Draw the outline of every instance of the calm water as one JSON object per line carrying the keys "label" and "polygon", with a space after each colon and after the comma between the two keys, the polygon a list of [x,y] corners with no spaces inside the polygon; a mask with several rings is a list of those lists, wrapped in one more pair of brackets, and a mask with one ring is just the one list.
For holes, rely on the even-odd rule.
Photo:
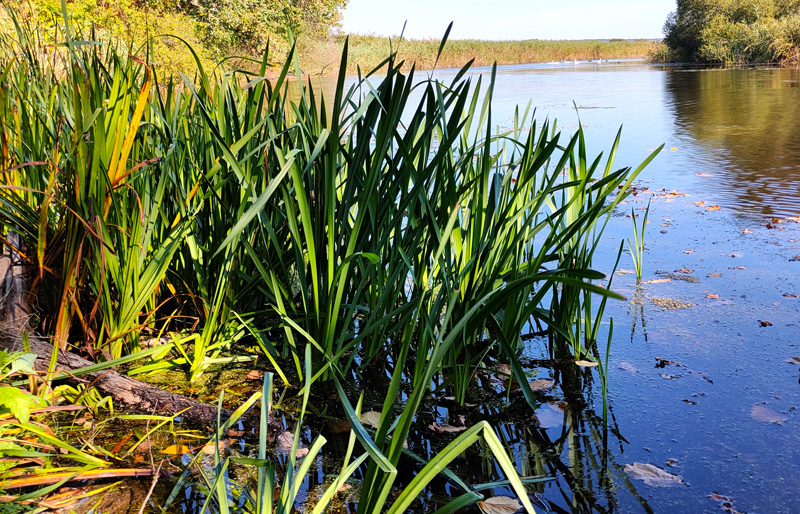
{"label": "calm water", "polygon": [[[614,288],[629,298],[610,307],[615,327],[610,362],[611,431],[603,434],[597,381],[575,384],[573,378],[554,376],[561,384],[549,397],[570,404],[565,413],[557,412],[551,428],[535,428],[526,409],[461,409],[445,404],[427,414],[433,420],[450,423],[459,413],[470,419],[493,419],[501,435],[526,473],[544,473],[558,480],[535,488],[555,512],[652,512],[675,513],[719,512],[800,513],[800,372],[785,360],[800,354],[800,261],[800,223],[771,219],[800,215],[800,70],[785,69],[703,70],[648,66],[636,63],[604,63],[600,64],[507,66],[498,69],[493,119],[500,128],[511,126],[515,107],[532,100],[538,118],[557,119],[562,131],[569,133],[582,123],[594,154],[609,148],[620,125],[624,128],[617,166],[637,165],[662,142],[666,148],[641,176],[640,185],[653,190],[675,191],[688,196],[640,193],[621,210],[642,209],[653,196],[645,253],[645,281],[658,280],[678,271],[695,279],[654,282],[637,287],[629,275],[615,276]],[[622,468],[636,462],[653,464],[682,477],[686,484],[675,488],[654,487],[630,478]],[[608,272],[620,240],[631,237],[631,222],[621,211],[604,234],[608,241],[597,267]],[[456,471],[476,483],[498,476],[490,461],[477,454],[456,466]],[[690,308],[663,311],[656,302],[661,297],[692,304]],[[425,456],[437,448],[424,434],[412,449]],[[532,340],[528,351],[533,369],[543,346]],[[713,493],[732,498],[728,506],[710,497]],[[676,363],[658,369],[656,357]],[[446,82],[451,75],[443,70],[435,75]],[[621,268],[632,268],[628,256],[623,256]]]}

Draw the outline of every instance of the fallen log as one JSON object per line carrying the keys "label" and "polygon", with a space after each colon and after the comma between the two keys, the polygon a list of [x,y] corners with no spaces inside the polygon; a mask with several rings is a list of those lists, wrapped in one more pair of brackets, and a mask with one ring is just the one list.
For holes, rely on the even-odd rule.
{"label": "fallen log", "polygon": [[[111,397],[116,408],[128,412],[144,414],[171,416],[187,408],[181,416],[184,423],[193,426],[214,427],[217,419],[217,407],[182,395],[170,392],[123,375],[112,369],[94,372],[65,378],[66,382],[90,384],[102,394]],[[22,335],[29,327],[27,280],[24,264],[12,247],[6,246],[0,258],[0,329],[0,347],[9,351],[19,351],[23,350]],[[34,369],[48,369],[54,345],[29,333],[30,350],[37,355]],[[58,351],[57,370],[68,373],[92,365],[90,361],[65,351]],[[280,428],[278,423],[270,417],[269,424],[272,429]],[[224,410],[220,416],[226,420],[230,413]],[[9,238],[13,245],[17,234],[10,234]]]}

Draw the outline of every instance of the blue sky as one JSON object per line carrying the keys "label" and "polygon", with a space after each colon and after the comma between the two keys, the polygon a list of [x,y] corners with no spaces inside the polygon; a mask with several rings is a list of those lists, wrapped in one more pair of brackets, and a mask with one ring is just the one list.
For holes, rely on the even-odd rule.
{"label": "blue sky", "polygon": [[342,26],[344,32],[387,36],[399,34],[406,20],[405,36],[411,38],[441,38],[449,22],[455,22],[450,37],[456,39],[470,38],[491,40],[510,39],[580,39],[603,38],[662,38],[662,28],[668,14],[676,8],[676,0],[496,0],[407,0],[403,1],[369,0],[350,0],[343,13]]}

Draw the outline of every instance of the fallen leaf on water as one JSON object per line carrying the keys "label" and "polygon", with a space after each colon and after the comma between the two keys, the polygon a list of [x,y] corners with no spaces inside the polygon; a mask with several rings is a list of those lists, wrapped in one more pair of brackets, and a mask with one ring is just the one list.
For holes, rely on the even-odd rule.
{"label": "fallen leaf on water", "polygon": [[[286,431],[277,436],[276,446],[276,450],[285,453],[291,452],[294,442],[294,435],[291,431]],[[295,455],[298,459],[308,454],[309,449],[298,446]]]}
{"label": "fallen leaf on water", "polygon": [[161,450],[161,454],[162,453],[169,455],[182,455],[186,453],[192,453],[192,448],[188,446],[180,444],[174,444],[176,445],[171,445]]}
{"label": "fallen leaf on water", "polygon": [[437,433],[457,433],[466,430],[467,426],[454,426],[446,424],[434,423],[428,426],[433,431]]}
{"label": "fallen leaf on water", "polygon": [[381,413],[373,411],[369,411],[362,414],[359,419],[363,423],[369,425],[373,428],[378,428],[380,421]]}
{"label": "fallen leaf on water", "polygon": [[[202,448],[202,452],[206,455],[213,455],[215,452],[215,442],[212,440],[205,444]],[[219,449],[220,451],[230,446],[230,440],[224,439],[219,442]]]}
{"label": "fallen leaf on water", "polygon": [[784,361],[795,365],[800,365],[800,357],[792,357],[787,359]]}
{"label": "fallen leaf on water", "polygon": [[753,231],[747,228],[746,228],[741,232],[744,234],[749,234],[753,233]]}
{"label": "fallen leaf on water", "polygon": [[790,262],[793,262],[800,261],[800,255],[797,255],[789,259]]}
{"label": "fallen leaf on water", "polygon": [[695,205],[699,207],[702,207],[706,205],[706,202],[704,201],[695,201],[694,204]]}
{"label": "fallen leaf on water", "polygon": [[758,320],[760,325],[760,327],[764,327],[773,326],[773,325],[771,322],[763,320]]}
{"label": "fallen leaf on water", "polygon": [[658,368],[664,368],[669,365],[673,366],[682,367],[686,367],[686,366],[678,362],[662,358],[656,356],[655,359],[657,361],[655,367]]}
{"label": "fallen leaf on water", "polygon": [[708,173],[696,173],[696,176],[703,177],[713,177],[713,175]]}
{"label": "fallen leaf on water", "polygon": [[732,498],[724,496],[718,493],[714,492],[709,495],[709,498],[715,501],[726,502],[733,502]]}
{"label": "fallen leaf on water", "polygon": [[675,269],[675,273],[694,273],[694,270],[692,269],[688,269],[685,267],[680,268],[682,269],[676,270]]}
{"label": "fallen leaf on water", "polygon": [[781,423],[786,421],[788,418],[763,404],[757,404],[752,406],[750,411],[751,417],[761,422],[781,424]]}
{"label": "fallen leaf on water", "polygon": [[714,272],[716,273],[711,273],[706,276],[712,278],[717,278],[722,276],[722,273]]}
{"label": "fallen leaf on water", "polygon": [[620,269],[615,272],[618,275],[629,275],[634,273],[634,271],[632,270],[624,269]]}
{"label": "fallen leaf on water", "polygon": [[670,148],[670,151],[677,151],[678,149],[678,148],[673,146],[673,147]]}
{"label": "fallen leaf on water", "polygon": [[556,406],[549,403],[543,405],[535,411],[534,416],[540,427],[546,429],[559,427],[563,425],[564,419],[564,412]]}
{"label": "fallen leaf on water", "polygon": [[689,254],[696,252],[693,250],[686,250],[682,253]]}
{"label": "fallen leaf on water", "polygon": [[682,375],[678,374],[674,375],[670,375],[662,374],[659,376],[664,379],[671,380],[681,378]]}
{"label": "fallen leaf on water", "polygon": [[534,380],[529,380],[529,384],[532,390],[536,391],[541,390],[545,390],[553,387],[554,381],[550,379],[538,379]]}
{"label": "fallen leaf on water", "polygon": [[670,282],[672,280],[669,278],[663,278],[661,279],[657,279],[646,281],[645,280],[644,284],[653,284]]}
{"label": "fallen leaf on water", "polygon": [[503,496],[498,496],[489,498],[483,501],[479,501],[478,505],[481,511],[485,514],[513,514],[523,507],[521,503],[514,498]]}
{"label": "fallen leaf on water", "polygon": [[787,293],[786,293],[782,295],[784,298],[789,298],[794,299],[798,298],[798,295]]}
{"label": "fallen leaf on water", "polygon": [[576,361],[576,365],[580,366],[581,367],[594,367],[598,366],[598,363],[584,360],[578,360],[580,361]]}
{"label": "fallen leaf on water", "polygon": [[706,206],[706,211],[716,211],[720,210],[720,209],[719,205],[712,205],[707,207]]}
{"label": "fallen leaf on water", "polygon": [[677,475],[671,474],[652,464],[635,463],[624,465],[624,471],[634,479],[643,480],[645,484],[657,487],[675,487],[684,484],[683,479]]}
{"label": "fallen leaf on water", "polygon": [[736,270],[746,270],[748,269],[744,266],[737,266],[735,267],[730,267],[727,269]]}
{"label": "fallen leaf on water", "polygon": [[698,403],[699,402],[687,399],[683,399],[683,402],[689,405],[697,405]]}
{"label": "fallen leaf on water", "polygon": [[262,378],[263,374],[264,373],[258,370],[252,370],[247,373],[246,378],[248,380],[258,380]]}
{"label": "fallen leaf on water", "polygon": [[666,465],[670,467],[674,467],[677,463],[678,462],[677,459],[671,458],[669,458],[666,463]]}
{"label": "fallen leaf on water", "polygon": [[715,299],[719,298],[721,296],[718,294],[706,294],[706,298]]}

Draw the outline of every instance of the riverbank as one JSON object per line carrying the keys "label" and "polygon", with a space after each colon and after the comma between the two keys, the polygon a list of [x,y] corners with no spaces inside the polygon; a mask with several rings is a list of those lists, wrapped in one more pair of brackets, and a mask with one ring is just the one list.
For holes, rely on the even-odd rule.
{"label": "riverbank", "polygon": [[323,42],[304,43],[300,47],[300,60],[305,72],[312,74],[326,74],[336,71],[345,39],[349,37],[349,62],[347,73],[352,74],[369,71],[379,64],[393,51],[397,51],[399,60],[405,61],[407,70],[414,62],[418,70],[429,70],[435,66],[440,69],[461,67],[473,58],[475,66],[503,65],[551,62],[638,58],[645,58],[660,51],[663,46],[661,42],[643,39],[637,40],[614,39],[608,40],[539,40],[535,39],[518,41],[448,40],[437,63],[436,58],[441,43],[441,39],[413,40],[366,35],[353,34],[333,37]]}

